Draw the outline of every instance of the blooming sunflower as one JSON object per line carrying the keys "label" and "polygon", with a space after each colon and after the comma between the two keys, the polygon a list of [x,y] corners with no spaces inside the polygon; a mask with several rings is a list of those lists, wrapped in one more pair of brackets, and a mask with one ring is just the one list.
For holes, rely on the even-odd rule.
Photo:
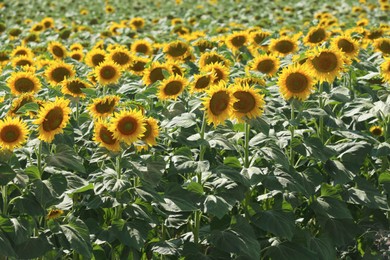
{"label": "blooming sunflower", "polygon": [[110,14],[115,12],[115,8],[111,5],[106,5],[105,8],[106,13],[109,13]]}
{"label": "blooming sunflower", "polygon": [[33,51],[29,48],[25,46],[21,45],[23,46],[18,46],[14,48],[10,55],[12,57],[21,56],[34,57],[34,55]]}
{"label": "blooming sunflower", "polygon": [[383,133],[383,128],[380,126],[371,126],[369,130],[372,135],[377,136],[381,136]]}
{"label": "blooming sunflower", "polygon": [[123,70],[127,69],[130,65],[132,61],[131,53],[124,47],[120,47],[122,48],[117,48],[111,51],[110,52],[107,57],[107,60],[110,60],[114,62],[119,65]]}
{"label": "blooming sunflower", "polygon": [[145,25],[145,20],[143,18],[139,17],[135,17],[133,18],[129,21],[129,23],[130,27],[134,30],[138,30],[142,29]]}
{"label": "blooming sunflower", "polygon": [[142,39],[138,40],[137,40],[132,43],[130,48],[133,53],[139,53],[149,56],[153,53],[153,49],[152,45],[149,41]]}
{"label": "blooming sunflower", "polygon": [[66,78],[70,78],[74,76],[75,75],[75,71],[73,65],[60,61],[54,61],[46,68],[45,73],[47,80],[52,86],[55,86],[59,84]]}
{"label": "blooming sunflower", "polygon": [[69,57],[77,61],[81,62],[84,57],[84,55],[82,51],[83,50],[74,50],[69,52]]}
{"label": "blooming sunflower", "polygon": [[144,123],[144,118],[141,111],[133,110],[124,110],[117,113],[115,113],[113,118],[111,118],[109,127],[108,128],[113,134],[113,138],[117,139],[124,142],[129,145],[143,137],[146,130]]}
{"label": "blooming sunflower", "polygon": [[390,55],[390,39],[386,38],[379,38],[375,40],[373,45],[377,51],[381,52],[385,55]]}
{"label": "blooming sunflower", "polygon": [[305,62],[309,67],[313,73],[314,77],[319,81],[322,82],[326,81],[331,83],[340,73],[343,69],[344,63],[344,58],[342,52],[337,49],[330,49],[320,48],[309,52],[307,61]]}
{"label": "blooming sunflower", "polygon": [[143,141],[148,145],[151,146],[153,146],[157,144],[156,139],[158,137],[159,133],[159,129],[158,124],[156,119],[152,117],[149,117],[144,119],[144,123],[146,130],[144,133],[144,136],[140,139]]}
{"label": "blooming sunflower", "polygon": [[14,68],[16,67],[33,66],[34,62],[32,58],[33,57],[31,57],[24,55],[20,55],[22,56],[17,56],[12,59],[12,65]]}
{"label": "blooming sunflower", "polygon": [[351,59],[353,59],[358,55],[359,51],[359,45],[357,41],[348,35],[344,34],[346,35],[341,35],[336,37],[331,40],[331,45],[333,49],[337,49],[344,53],[344,55]]}
{"label": "blooming sunflower", "polygon": [[110,115],[114,112],[116,105],[119,103],[120,97],[116,96],[107,96],[103,97],[94,99],[92,103],[88,106],[88,109],[92,117],[96,119],[97,118],[104,118]]}
{"label": "blooming sunflower", "polygon": [[25,142],[29,133],[28,129],[27,124],[17,117],[9,117],[9,116],[4,119],[0,121],[0,147],[3,149],[7,149],[12,151],[13,149],[21,147]]}
{"label": "blooming sunflower", "polygon": [[225,42],[226,46],[231,50],[234,52],[239,50],[241,47],[245,46],[248,42],[249,36],[247,32],[245,31],[236,31],[226,37]]}
{"label": "blooming sunflower", "polygon": [[221,81],[227,81],[229,77],[229,68],[223,65],[221,64],[223,63],[214,63],[210,64],[205,66],[206,67],[201,68],[201,72],[204,73],[211,73],[215,75],[215,80],[214,78],[213,84],[216,84],[220,82]]}
{"label": "blooming sunflower", "polygon": [[97,78],[98,82],[102,85],[106,85],[113,84],[117,83],[122,74],[122,70],[120,65],[117,64],[112,61],[107,60],[101,63],[96,68],[95,66],[94,72]]}
{"label": "blooming sunflower", "polygon": [[285,56],[291,53],[293,53],[298,50],[297,40],[293,37],[284,36],[277,39],[272,39],[270,42],[269,46],[269,50],[276,55],[281,56]]}
{"label": "blooming sunflower", "polygon": [[98,48],[94,48],[86,54],[85,59],[85,63],[90,67],[95,67],[99,65],[101,63],[105,61],[106,55],[106,51],[102,49]]}
{"label": "blooming sunflower", "polygon": [[324,27],[318,26],[316,27],[312,27],[303,39],[303,42],[307,45],[308,45],[312,46],[317,45],[323,42],[328,38],[329,34]]}
{"label": "blooming sunflower", "polygon": [[45,29],[54,28],[54,19],[50,17],[46,17],[42,19],[41,23],[44,25]]}
{"label": "blooming sunflower", "polygon": [[17,115],[19,109],[26,104],[35,101],[34,97],[32,93],[24,93],[20,95],[17,98],[13,100],[10,108],[7,114],[12,117]]}
{"label": "blooming sunflower", "polygon": [[148,58],[143,57],[133,56],[132,61],[128,69],[132,72],[137,75],[142,76],[145,69],[146,64],[150,62],[151,60]]}
{"label": "blooming sunflower", "polygon": [[48,43],[48,51],[52,54],[54,58],[58,59],[62,59],[66,57],[67,53],[67,51],[64,45],[59,42],[55,41]]}
{"label": "blooming sunflower", "polygon": [[250,40],[252,44],[259,46],[262,44],[265,39],[271,35],[271,33],[259,30],[254,31],[250,32]]}
{"label": "blooming sunflower", "polygon": [[19,95],[25,93],[32,92],[34,93],[38,91],[41,87],[41,83],[39,79],[32,73],[23,71],[18,71],[20,72],[13,72],[7,82],[8,87],[11,89],[11,93],[15,95]]}
{"label": "blooming sunflower", "polygon": [[210,64],[215,63],[220,63],[226,66],[230,66],[230,61],[221,54],[218,53],[214,51],[210,51],[212,52],[206,52],[201,55],[199,61],[199,67],[202,68]]}
{"label": "blooming sunflower", "polygon": [[153,62],[150,67],[145,70],[144,73],[143,77],[143,81],[145,85],[150,85],[158,81],[159,80],[163,80],[164,78],[163,70],[164,72],[164,70],[168,72],[168,73],[172,73],[171,69],[165,64],[162,64],[158,62]]}
{"label": "blooming sunflower", "polygon": [[261,78],[253,76],[248,76],[246,77],[238,77],[234,79],[234,83],[236,84],[245,85],[253,86],[257,85],[262,86],[266,86],[266,82]]}
{"label": "blooming sunflower", "polygon": [[113,132],[109,130],[109,125],[108,123],[101,120],[100,120],[96,122],[95,121],[94,130],[94,135],[93,140],[98,143],[101,147],[104,147],[109,150],[115,152],[120,151],[120,144],[119,140],[115,138]]}
{"label": "blooming sunflower", "polygon": [[232,116],[236,118],[238,122],[242,122],[247,119],[255,118],[262,115],[264,106],[265,104],[264,99],[264,95],[261,95],[258,90],[248,85],[235,84],[232,90],[233,95],[237,100],[233,103],[233,109]]}
{"label": "blooming sunflower", "polygon": [[74,44],[70,45],[69,50],[72,51],[80,51],[81,49],[81,52],[84,48],[82,44],[80,43],[72,43]]}
{"label": "blooming sunflower", "polygon": [[211,41],[206,39],[201,39],[197,40],[194,44],[193,42],[193,46],[196,46],[199,50],[202,53],[208,50],[209,50],[213,49],[214,45],[215,44]]}
{"label": "blooming sunflower", "polygon": [[38,131],[39,133],[38,138],[43,141],[51,143],[56,135],[63,132],[63,128],[68,124],[70,117],[71,110],[69,106],[70,101],[63,98],[56,97],[55,101],[50,101],[43,104],[38,113],[37,118],[33,123],[38,125]]}
{"label": "blooming sunflower", "polygon": [[85,95],[82,91],[82,89],[91,87],[91,85],[84,81],[78,78],[67,78],[61,82],[61,92],[65,95],[67,94],[74,97],[85,97]]}
{"label": "blooming sunflower", "polygon": [[289,100],[292,98],[300,99],[301,101],[306,100],[312,91],[314,83],[312,76],[309,69],[304,65],[297,65],[292,65],[284,68],[279,76],[278,84],[279,86],[279,90],[282,95],[284,99]]}
{"label": "blooming sunflower", "polygon": [[10,56],[8,51],[0,51],[0,68],[3,64],[3,66],[7,64],[10,60]]}
{"label": "blooming sunflower", "polygon": [[46,217],[49,221],[49,219],[54,219],[58,218],[65,213],[63,212],[65,211],[58,209],[51,209],[47,215]]}
{"label": "blooming sunflower", "polygon": [[163,51],[168,59],[177,60],[181,60],[188,56],[190,52],[190,48],[188,44],[184,42],[180,41],[176,40],[178,41],[171,42],[165,45],[163,49]]}
{"label": "blooming sunflower", "polygon": [[188,84],[188,83],[187,79],[181,76],[177,75],[171,75],[171,76],[167,78],[162,81],[161,82],[159,86],[158,98],[162,100],[171,99],[176,99],[182,93],[184,89]]}
{"label": "blooming sunflower", "polygon": [[381,64],[380,69],[381,67],[381,73],[382,77],[386,82],[390,83],[390,58],[388,58]]}
{"label": "blooming sunflower", "polygon": [[220,124],[224,124],[224,121],[230,117],[233,110],[233,105],[236,100],[233,95],[231,89],[227,88],[225,82],[219,82],[221,83],[211,86],[209,90],[206,91],[207,96],[203,98],[203,104],[207,119],[207,123],[209,124],[213,123],[215,127]]}
{"label": "blooming sunflower", "polygon": [[200,74],[194,75],[194,78],[191,84],[191,93],[197,92],[201,92],[207,90],[213,83],[215,79],[215,76],[211,73],[204,73]]}
{"label": "blooming sunflower", "polygon": [[269,76],[273,76],[277,71],[279,69],[280,63],[279,59],[275,56],[271,55],[259,55],[253,60],[249,68],[249,70],[260,72]]}

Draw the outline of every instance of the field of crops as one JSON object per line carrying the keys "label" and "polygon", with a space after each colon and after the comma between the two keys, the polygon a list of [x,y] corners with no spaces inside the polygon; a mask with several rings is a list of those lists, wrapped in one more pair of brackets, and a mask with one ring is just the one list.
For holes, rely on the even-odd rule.
{"label": "field of crops", "polygon": [[56,1],[40,0],[9,0],[0,4],[0,259],[270,259],[277,260],[390,259],[389,199],[390,187],[390,0],[331,1],[157,0]]}

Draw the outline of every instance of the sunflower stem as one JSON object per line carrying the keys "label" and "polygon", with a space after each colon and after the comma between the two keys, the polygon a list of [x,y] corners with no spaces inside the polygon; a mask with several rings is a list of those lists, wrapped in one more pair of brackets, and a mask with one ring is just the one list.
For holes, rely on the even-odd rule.
{"label": "sunflower stem", "polygon": [[250,124],[247,122],[245,122],[245,138],[244,157],[244,167],[247,168],[248,168],[250,163],[249,158],[249,142],[250,128]]}
{"label": "sunflower stem", "polygon": [[194,242],[197,246],[199,243],[199,235],[200,223],[202,212],[199,210],[198,210],[195,212],[194,227],[193,233],[194,237]]}
{"label": "sunflower stem", "polygon": [[43,172],[42,165],[42,141],[40,141],[38,146],[37,159],[37,166],[40,174],[41,176]]}
{"label": "sunflower stem", "polygon": [[5,185],[1,187],[1,191],[2,195],[3,205],[2,214],[6,216],[8,213],[8,189],[7,185]]}
{"label": "sunflower stem", "polygon": [[[319,119],[319,136],[321,140],[321,143],[324,143],[324,120],[323,116],[320,116]],[[323,88],[323,83],[319,83],[319,105],[322,110],[324,109],[323,96],[322,98]]]}
{"label": "sunflower stem", "polygon": [[291,122],[290,129],[291,133],[290,150],[290,166],[291,164],[294,168],[295,163],[294,162],[294,157],[293,144],[294,134],[295,129],[294,122],[293,122],[295,119],[295,109],[293,101],[291,104],[291,119],[290,117]]}

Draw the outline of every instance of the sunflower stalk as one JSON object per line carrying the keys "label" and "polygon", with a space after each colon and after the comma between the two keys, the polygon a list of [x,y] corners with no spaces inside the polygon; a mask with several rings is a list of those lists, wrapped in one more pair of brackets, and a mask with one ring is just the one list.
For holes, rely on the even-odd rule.
{"label": "sunflower stalk", "polygon": [[[320,138],[322,143],[324,143],[324,119],[322,115],[319,118],[319,138]],[[324,109],[324,104],[322,95],[323,93],[323,83],[319,83],[319,105],[322,110]]]}
{"label": "sunflower stalk", "polygon": [[8,212],[8,189],[7,185],[5,185],[1,187],[2,198],[3,204],[2,214],[5,216],[7,216]]}
{"label": "sunflower stalk", "polygon": [[250,124],[247,122],[245,122],[245,141],[244,146],[245,144],[244,151],[244,167],[247,168],[248,168],[250,163],[249,156],[249,146]]}
{"label": "sunflower stalk", "polygon": [[290,161],[290,165],[294,166],[295,165],[294,161],[294,157],[293,142],[295,131],[295,126],[293,121],[295,120],[295,109],[294,102],[291,102],[291,116],[290,121],[291,119],[290,127],[291,135],[290,148],[289,155]]}
{"label": "sunflower stalk", "polygon": [[40,141],[38,147],[38,151],[36,151],[37,159],[37,166],[40,174],[41,176],[43,172],[42,165],[42,141]]}

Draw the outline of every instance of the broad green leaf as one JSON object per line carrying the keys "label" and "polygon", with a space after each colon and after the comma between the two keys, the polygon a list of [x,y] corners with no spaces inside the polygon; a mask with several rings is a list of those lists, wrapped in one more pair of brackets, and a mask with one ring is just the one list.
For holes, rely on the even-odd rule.
{"label": "broad green leaf", "polygon": [[352,219],[335,219],[329,218],[322,226],[322,227],[324,234],[325,235],[330,238],[330,240],[333,244],[337,246],[341,246],[346,245],[355,240],[357,234],[358,234],[362,231],[359,225],[355,224]]}
{"label": "broad green leaf", "polygon": [[91,244],[90,240],[88,227],[86,226],[84,222],[79,219],[72,220],[69,224],[61,225],[61,229],[66,238],[70,244],[72,249],[73,249],[80,254],[87,258],[91,258],[92,250]]}
{"label": "broad green leaf", "polygon": [[182,188],[178,185],[172,183],[166,188],[164,200],[166,202],[162,204],[162,205],[165,210],[173,212],[181,212],[192,211],[198,209],[197,204],[199,201],[199,196],[195,193],[189,191]]}
{"label": "broad green leaf", "polygon": [[262,152],[264,157],[265,157],[272,160],[272,163],[276,163],[283,167],[284,169],[288,170],[290,166],[288,159],[284,153],[283,153],[279,147],[274,144],[271,143],[266,146],[262,148],[261,149]]}
{"label": "broad green leaf", "polygon": [[26,259],[36,258],[41,257],[46,254],[46,253],[52,249],[52,245],[49,243],[48,239],[45,234],[44,236],[43,234],[38,237],[34,237],[30,238],[25,242],[16,246],[15,250],[19,258]]}
{"label": "broad green leaf", "polygon": [[301,260],[310,260],[317,259],[316,256],[317,258],[316,252],[313,251],[299,244],[287,241],[269,247],[265,252],[264,256],[269,257],[272,259],[278,259]]}
{"label": "broad green leaf", "polygon": [[328,219],[352,219],[352,216],[345,203],[344,202],[334,198],[330,197],[319,197],[318,199],[311,204],[311,207],[317,216],[320,222],[320,223],[324,223],[328,221]]}
{"label": "broad green leaf", "polygon": [[380,192],[373,190],[364,190],[352,187],[348,189],[348,198],[347,202],[350,203],[358,205],[364,205],[369,208],[385,210],[389,210],[388,203],[388,201],[385,195],[380,194]]}
{"label": "broad green leaf", "polygon": [[355,174],[351,171],[345,167],[345,165],[341,162],[337,160],[328,160],[325,164],[324,168],[330,175],[335,181],[335,184],[344,184],[353,180],[355,176]]}
{"label": "broad green leaf", "polygon": [[204,194],[204,190],[202,185],[197,182],[193,181],[189,183],[186,187],[187,190],[195,193],[199,194],[200,196]]}
{"label": "broad green leaf", "polygon": [[27,176],[28,176],[30,181],[33,181],[37,179],[41,179],[41,177],[38,167],[34,166],[28,166],[24,171]]}
{"label": "broad green leaf", "polygon": [[232,206],[221,197],[219,196],[212,195],[208,195],[205,200],[204,203],[205,213],[208,213],[214,215],[220,219],[231,210]]}
{"label": "broad green leaf", "polygon": [[178,250],[178,245],[170,241],[165,241],[161,242],[154,244],[151,250],[156,253],[160,254],[161,255],[169,255],[173,256],[178,255],[179,251]]}
{"label": "broad green leaf", "polygon": [[31,216],[41,216],[45,215],[45,211],[42,207],[42,206],[32,194],[30,195],[25,195],[17,197],[10,202],[10,204],[14,204],[16,209],[21,213],[24,213]]}
{"label": "broad green leaf", "polygon": [[330,148],[327,147],[322,144],[320,138],[310,137],[308,138],[304,138],[304,144],[306,148],[306,150],[309,152],[309,156],[311,156],[323,162],[327,161],[329,158],[337,154],[335,151]]}
{"label": "broad green leaf", "polygon": [[0,232],[0,251],[2,256],[15,257],[17,256],[10,242],[6,236],[3,232]]}
{"label": "broad green leaf", "polygon": [[75,153],[71,148],[65,145],[60,145],[62,146],[57,147],[57,151],[54,155],[47,156],[46,161],[47,165],[49,166],[53,166],[57,167],[61,169],[65,169],[72,170],[79,173],[85,173],[86,171],[84,166],[82,163],[82,159],[77,155]]}
{"label": "broad green leaf", "polygon": [[390,154],[390,144],[388,143],[380,143],[377,147],[372,150],[372,155],[376,157],[387,156]]}
{"label": "broad green leaf", "polygon": [[0,162],[0,185],[4,186],[8,184],[9,182],[15,178],[16,174],[12,168],[9,165],[2,162]]}
{"label": "broad green leaf", "polygon": [[242,166],[238,159],[235,157],[226,157],[224,160],[224,165],[225,165],[235,168],[241,169]]}
{"label": "broad green leaf", "polygon": [[309,241],[309,249],[315,252],[316,252],[318,259],[321,260],[336,259],[336,251],[334,247],[329,239],[325,237],[315,238],[317,237],[311,237]]}
{"label": "broad green leaf", "polygon": [[166,128],[179,127],[188,128],[195,125],[196,123],[196,119],[193,113],[184,113],[180,115],[175,117],[165,126]]}
{"label": "broad green leaf", "polygon": [[139,250],[143,247],[145,242],[147,238],[150,227],[149,223],[139,220],[135,220],[128,222],[123,219],[117,219],[112,221],[112,229],[114,236],[118,238],[120,242],[134,249]]}
{"label": "broad green leaf", "polygon": [[276,236],[286,238],[291,241],[294,234],[295,229],[295,225],[294,220],[295,222],[294,214],[288,211],[274,210],[269,210],[267,211],[262,211],[253,216],[252,219],[253,224],[262,229],[268,232],[272,233]]}
{"label": "broad green leaf", "polygon": [[381,174],[380,173],[378,180],[380,184],[390,183],[390,172],[385,172]]}

